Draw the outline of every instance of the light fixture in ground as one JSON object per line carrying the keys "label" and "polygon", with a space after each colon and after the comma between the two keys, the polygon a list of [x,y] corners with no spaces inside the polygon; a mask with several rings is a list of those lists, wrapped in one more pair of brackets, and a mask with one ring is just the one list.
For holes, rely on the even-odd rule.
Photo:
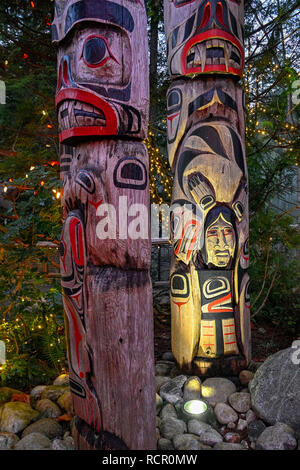
{"label": "light fixture in ground", "polygon": [[206,412],[207,411],[207,407],[206,403],[200,400],[199,400],[193,399],[195,400],[190,400],[185,403],[184,406],[184,410],[188,413],[194,415],[199,415]]}

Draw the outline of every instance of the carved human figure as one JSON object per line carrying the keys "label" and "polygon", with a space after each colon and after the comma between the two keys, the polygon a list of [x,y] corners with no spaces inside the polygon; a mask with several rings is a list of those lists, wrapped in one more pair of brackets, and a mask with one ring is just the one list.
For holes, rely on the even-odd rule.
{"label": "carved human figure", "polygon": [[164,4],[169,70],[173,82],[167,95],[168,152],[170,164],[174,174],[171,220],[171,238],[174,249],[171,272],[172,349],[179,366],[200,374],[236,372],[247,364],[250,358],[250,329],[248,279],[248,179],[244,141],[244,115],[243,92],[237,81],[243,72],[244,62],[243,33],[243,1],[223,0],[165,0]]}

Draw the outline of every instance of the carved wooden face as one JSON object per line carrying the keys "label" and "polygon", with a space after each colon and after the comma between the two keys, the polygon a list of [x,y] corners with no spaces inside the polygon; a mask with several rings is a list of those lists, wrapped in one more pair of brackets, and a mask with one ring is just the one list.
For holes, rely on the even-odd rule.
{"label": "carved wooden face", "polygon": [[58,59],[58,80],[56,101],[61,142],[73,143],[74,139],[89,136],[110,136],[119,135],[143,138],[146,134],[148,93],[147,52],[147,38],[138,38],[139,30],[143,30],[141,23],[146,22],[145,8],[142,3],[101,0],[83,0],[77,1],[71,0],[67,2],[57,2],[56,13],[52,27],[53,41],[59,44]]}
{"label": "carved wooden face", "polygon": [[[166,9],[165,21],[167,25],[167,30],[169,53],[169,66],[171,76],[186,75],[193,75],[205,73],[221,73],[241,76],[244,65],[242,15],[241,2],[233,0],[197,0],[190,2],[165,0],[165,4],[169,3]],[[182,9],[179,16],[177,8]],[[180,18],[180,24],[177,23]]]}
{"label": "carved wooden face", "polygon": [[214,266],[226,268],[233,257],[235,249],[236,241],[234,229],[231,223],[225,219],[221,213],[215,221],[206,229],[205,238],[205,247],[207,255],[207,264],[213,264]]}
{"label": "carved wooden face", "polygon": [[224,80],[219,78],[207,78],[206,82],[200,81],[194,81],[192,86],[187,82],[182,80],[178,81],[169,88],[167,96],[167,118],[168,140],[168,150],[170,165],[173,166],[175,154],[182,138],[191,127],[195,123],[209,119],[213,116],[220,120],[230,121],[234,127],[239,131],[240,135],[244,134],[243,123],[240,123],[239,110],[243,110],[243,93],[241,88],[232,80],[228,80],[224,90]]}

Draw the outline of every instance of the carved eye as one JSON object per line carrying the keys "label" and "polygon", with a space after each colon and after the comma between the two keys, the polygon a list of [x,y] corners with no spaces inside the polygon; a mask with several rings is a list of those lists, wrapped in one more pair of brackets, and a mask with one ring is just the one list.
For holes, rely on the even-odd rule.
{"label": "carved eye", "polygon": [[208,231],[207,234],[207,238],[217,236],[217,230],[213,229],[212,229]]}
{"label": "carved eye", "polygon": [[226,235],[233,235],[233,229],[229,228],[225,228],[224,233]]}
{"label": "carved eye", "polygon": [[100,36],[93,35],[88,37],[85,42],[83,48],[83,53],[82,53],[84,61],[88,67],[95,68],[101,67],[101,66],[105,65],[108,60],[112,59],[119,64],[119,63],[112,53],[110,49],[107,41],[104,37]]}

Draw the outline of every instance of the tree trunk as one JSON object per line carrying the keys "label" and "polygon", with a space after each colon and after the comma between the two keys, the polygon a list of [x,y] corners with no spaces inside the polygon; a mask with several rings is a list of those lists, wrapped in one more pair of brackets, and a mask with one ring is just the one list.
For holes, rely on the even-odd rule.
{"label": "tree trunk", "polygon": [[60,248],[63,297],[67,332],[70,381],[75,413],[75,440],[79,450],[156,449],[152,289],[150,277],[151,245],[149,222],[149,194],[148,153],[142,141],[147,134],[149,103],[147,28],[145,6],[140,2],[97,0],[71,0],[63,2],[57,0],[53,29],[53,40],[58,46],[58,85],[56,99],[60,134],[61,174],[64,184],[62,201],[64,221]]}
{"label": "tree trunk", "polygon": [[167,95],[168,147],[170,164],[174,173],[173,202],[171,217],[171,234],[174,250],[171,272],[172,351],[180,368],[200,375],[227,374],[237,373],[248,364],[251,355],[250,336],[250,311],[248,287],[249,281],[247,271],[249,259],[248,248],[248,180],[245,154],[243,92],[237,81],[243,73],[244,61],[243,32],[244,2],[219,1],[215,0],[204,1],[165,0],[165,26],[169,52],[168,61],[169,71],[173,82]]}

